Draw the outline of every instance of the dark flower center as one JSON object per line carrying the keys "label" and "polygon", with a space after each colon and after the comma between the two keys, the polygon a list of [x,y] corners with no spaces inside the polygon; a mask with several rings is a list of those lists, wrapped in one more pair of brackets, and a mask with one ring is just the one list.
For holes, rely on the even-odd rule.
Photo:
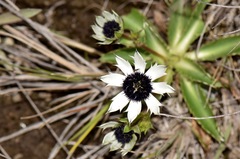
{"label": "dark flower center", "polygon": [[108,21],[104,24],[103,29],[103,33],[105,37],[110,38],[114,38],[114,35],[115,31],[119,31],[121,29],[120,26],[116,21],[112,20],[113,21]]}
{"label": "dark flower center", "polygon": [[153,88],[152,87],[151,83],[151,79],[147,76],[144,74],[137,72],[134,73],[129,75],[128,75],[126,79],[124,80],[123,85],[123,90],[126,96],[131,100],[137,101],[141,101],[147,99]]}
{"label": "dark flower center", "polygon": [[124,131],[124,126],[119,126],[121,127],[116,128],[114,133],[116,138],[118,142],[122,143],[124,145],[125,143],[129,143],[132,139],[133,138],[132,134],[133,136],[133,131],[128,131],[130,132],[124,133],[123,129]]}

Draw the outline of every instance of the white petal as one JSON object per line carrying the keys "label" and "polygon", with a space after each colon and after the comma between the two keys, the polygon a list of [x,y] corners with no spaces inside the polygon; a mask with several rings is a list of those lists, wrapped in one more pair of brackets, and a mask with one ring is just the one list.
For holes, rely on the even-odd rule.
{"label": "white petal", "polygon": [[152,92],[159,94],[170,93],[174,93],[174,88],[173,88],[165,82],[155,82],[151,83],[153,88]]}
{"label": "white petal", "polygon": [[129,100],[125,95],[123,91],[121,92],[116,96],[112,99],[113,101],[110,106],[108,110],[108,112],[114,112],[118,110],[122,111],[121,110],[129,103]]}
{"label": "white petal", "polygon": [[103,42],[98,42],[98,44],[105,45],[106,45],[110,44],[114,41],[105,39],[104,40]]}
{"label": "white petal", "polygon": [[114,140],[110,146],[110,151],[114,151],[121,148],[122,146],[123,145],[116,140]]}
{"label": "white petal", "polygon": [[97,16],[96,19],[97,24],[101,27],[103,27],[105,22],[107,21],[101,16]]}
{"label": "white petal", "polygon": [[94,34],[95,35],[92,35],[93,38],[100,41],[105,41],[105,38],[103,36]]}
{"label": "white petal", "polygon": [[128,152],[132,150],[136,143],[137,138],[135,134],[133,134],[133,138],[132,139],[129,143],[125,144],[124,148],[121,150],[122,154],[122,156],[125,156]]}
{"label": "white petal", "polygon": [[145,75],[146,75],[151,78],[151,81],[155,81],[154,80],[163,76],[167,73],[165,73],[166,67],[163,65],[158,65],[156,64],[150,68],[146,73]]}
{"label": "white petal", "polygon": [[134,55],[134,60],[135,70],[138,70],[142,73],[146,72],[145,71],[146,63],[142,56],[141,56],[137,50],[136,51]]}
{"label": "white petal", "polygon": [[111,13],[107,11],[103,11],[102,14],[104,17],[104,18],[112,16],[112,14]]}
{"label": "white petal", "polygon": [[114,86],[121,87],[125,78],[126,78],[125,76],[120,74],[114,73],[110,73],[110,74],[102,76],[101,79],[103,82],[107,83],[108,86]]}
{"label": "white petal", "polygon": [[151,94],[149,96],[145,101],[147,105],[148,109],[150,109],[150,112],[155,114],[157,114],[155,115],[160,114],[160,110],[159,106],[163,105]]}
{"label": "white petal", "polygon": [[123,22],[122,18],[118,16],[117,18],[116,16],[116,20],[118,24],[119,24],[121,29],[123,30]]}
{"label": "white petal", "polygon": [[116,58],[117,63],[117,67],[126,75],[128,75],[132,73],[133,73],[133,71],[132,67],[129,62],[118,56]]}
{"label": "white petal", "polygon": [[105,40],[106,39],[104,35],[102,34],[104,33],[100,33],[92,35],[95,39],[101,39]]}
{"label": "white petal", "polygon": [[99,127],[103,129],[103,130],[107,128],[111,128],[109,127],[114,128],[115,128],[121,125],[120,124],[120,123],[113,121],[111,121],[100,125]]}
{"label": "white petal", "polygon": [[114,133],[114,131],[113,131],[111,132],[110,132],[104,136],[102,143],[104,145],[110,144],[111,143],[115,140],[116,140]]}
{"label": "white petal", "polygon": [[121,19],[117,13],[112,10],[112,14],[113,12],[112,16],[113,15],[115,20],[118,22],[119,19]]}
{"label": "white petal", "polygon": [[140,114],[142,105],[141,102],[131,101],[130,102],[130,103],[126,111],[128,112],[127,116],[130,123]]}
{"label": "white petal", "polygon": [[115,16],[109,12],[105,11],[101,14],[106,18],[104,19],[106,19],[110,21],[111,20],[115,20]]}
{"label": "white petal", "polygon": [[94,33],[98,35],[100,33],[102,33],[102,28],[96,25],[93,25],[91,26],[94,32]]}

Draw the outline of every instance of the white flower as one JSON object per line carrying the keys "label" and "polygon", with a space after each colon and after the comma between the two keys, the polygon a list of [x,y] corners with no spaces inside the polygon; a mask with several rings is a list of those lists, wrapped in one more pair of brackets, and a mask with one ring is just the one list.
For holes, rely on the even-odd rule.
{"label": "white flower", "polygon": [[124,130],[124,126],[119,123],[115,122],[111,122],[101,125],[100,127],[104,129],[110,127],[115,128],[115,130],[110,132],[104,136],[103,141],[103,145],[107,145],[110,144],[110,151],[114,151],[120,149],[121,149],[122,155],[123,156],[130,152],[136,143],[137,137],[134,133],[135,132],[131,131],[125,133],[123,130]]}
{"label": "white flower", "polygon": [[173,93],[174,89],[165,82],[152,82],[155,80],[165,75],[166,67],[162,65],[156,65],[151,66],[145,73],[146,63],[142,56],[136,51],[133,58],[135,67],[133,71],[133,69],[129,62],[118,56],[116,58],[117,66],[124,74],[124,75],[116,73],[111,73],[107,75],[101,77],[101,80],[109,86],[113,86],[122,87],[123,91],[122,91],[112,99],[112,102],[109,108],[108,112],[114,112],[120,110],[120,111],[129,103],[128,107],[126,110],[128,114],[127,115],[129,122],[132,122],[138,115],[141,111],[142,103],[144,100],[146,104],[151,113],[158,114],[161,112],[159,106],[163,105],[159,101],[159,100],[154,97],[152,93],[160,94],[169,93]]}
{"label": "white flower", "polygon": [[97,40],[102,41],[98,43],[101,44],[110,44],[117,39],[123,34],[123,23],[121,17],[117,16],[119,15],[113,11],[112,10],[113,14],[109,13],[111,12],[104,11],[102,14],[102,16],[97,16],[96,19],[96,23],[98,24],[92,25],[93,32],[94,30],[95,35],[91,36]]}

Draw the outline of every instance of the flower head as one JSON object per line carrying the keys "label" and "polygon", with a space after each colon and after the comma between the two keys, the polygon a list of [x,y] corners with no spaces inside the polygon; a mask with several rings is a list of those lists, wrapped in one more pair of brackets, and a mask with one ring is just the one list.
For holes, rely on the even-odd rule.
{"label": "flower head", "polygon": [[115,122],[111,122],[101,125],[100,127],[104,129],[107,128],[111,127],[114,128],[114,131],[112,131],[105,135],[105,136],[102,143],[105,145],[111,144],[110,145],[110,151],[114,151],[118,149],[122,149],[121,150],[123,156],[127,154],[127,153],[131,151],[135,144],[137,139],[137,137],[132,130],[128,132],[124,132],[124,127],[122,124]]}
{"label": "flower head", "polygon": [[153,96],[153,93],[160,94],[169,93],[173,93],[174,89],[165,82],[152,82],[165,75],[166,67],[162,65],[158,65],[156,64],[152,66],[146,71],[146,63],[142,56],[136,51],[133,58],[135,67],[133,69],[129,62],[118,56],[116,57],[117,67],[122,71],[124,75],[116,73],[111,73],[107,75],[101,77],[101,80],[109,86],[113,86],[122,87],[122,91],[114,97],[108,111],[112,112],[120,110],[121,111],[124,107],[128,105],[128,107],[126,110],[128,114],[127,115],[129,122],[132,122],[138,115],[141,111],[142,105],[142,101],[145,101],[146,104],[151,113],[158,114],[161,112],[159,106],[163,105]]}
{"label": "flower head", "polygon": [[96,19],[96,23],[98,24],[92,25],[93,32],[94,30],[95,35],[93,35],[93,38],[100,41],[99,44],[109,44],[116,40],[118,38],[123,34],[123,24],[122,20],[118,15],[118,14],[113,11],[112,15],[110,12],[104,11],[102,14],[102,16],[97,16]]}

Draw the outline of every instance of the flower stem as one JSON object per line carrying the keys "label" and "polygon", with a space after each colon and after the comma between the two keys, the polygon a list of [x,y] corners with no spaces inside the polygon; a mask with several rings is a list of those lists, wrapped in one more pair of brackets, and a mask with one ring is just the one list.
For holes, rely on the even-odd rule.
{"label": "flower stem", "polygon": [[161,58],[165,61],[166,61],[166,58],[158,52],[157,52],[150,48],[146,45],[143,43],[141,43],[137,45],[138,47],[142,48],[147,51]]}

